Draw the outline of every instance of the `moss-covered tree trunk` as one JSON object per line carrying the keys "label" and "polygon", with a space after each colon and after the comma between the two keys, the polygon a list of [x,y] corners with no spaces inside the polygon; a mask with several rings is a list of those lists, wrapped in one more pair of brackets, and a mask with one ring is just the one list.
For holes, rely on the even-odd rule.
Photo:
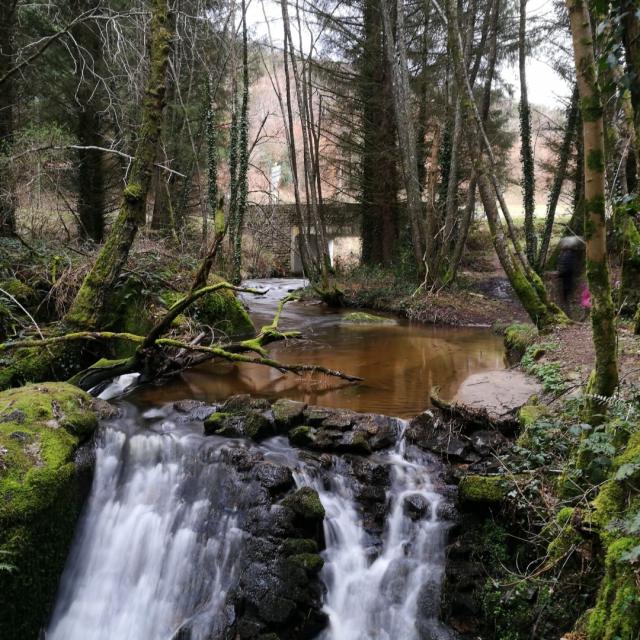
{"label": "moss-covered tree trunk", "polygon": [[[636,159],[640,153],[640,20],[638,0],[621,0],[620,5],[621,23],[620,21],[622,39],[625,53],[627,72],[631,80],[629,87],[630,97],[634,112],[633,117],[635,135]],[[635,167],[636,179],[640,174],[640,167],[637,163]],[[637,190],[637,182],[635,185]]]}
{"label": "moss-covered tree trunk", "polygon": [[249,83],[248,52],[248,42],[245,0],[242,0],[242,91],[241,105],[239,117],[238,146],[237,192],[232,232],[232,274],[231,281],[235,284],[240,284],[242,277],[241,271],[242,265],[242,240],[246,207],[248,195],[248,166],[249,162],[248,131],[249,126],[248,119]]}
{"label": "moss-covered tree trunk", "polygon": [[531,111],[528,99],[526,72],[526,10],[527,0],[520,0],[519,5],[520,12],[519,21],[519,42],[518,46],[520,89],[520,99],[519,110],[521,141],[521,147],[520,154],[522,166],[522,180],[524,215],[524,223],[526,254],[530,263],[535,264],[537,251],[534,221],[535,207],[535,172],[531,125]]}
{"label": "moss-covered tree trunk", "polygon": [[614,309],[612,299],[607,258],[605,212],[605,179],[603,109],[597,78],[588,6],[584,0],[567,0],[572,35],[583,126],[585,188],[584,192],[587,274],[592,300],[591,316],[596,359],[590,387],[592,393],[603,396],[611,396],[618,385],[617,346]]}
{"label": "moss-covered tree trunk", "polygon": [[173,32],[173,23],[170,13],[168,0],[152,0],[152,16],[149,43],[149,74],[143,107],[138,144],[128,181],[123,193],[119,214],[111,229],[107,239],[92,268],[86,277],[65,319],[68,324],[85,329],[95,329],[102,327],[109,304],[109,298],[124,265],[140,225],[145,223],[147,201],[162,123],[162,115],[165,102],[166,74]]}
{"label": "moss-covered tree trunk", "polygon": [[510,245],[500,218],[496,200],[497,194],[494,185],[496,180],[484,158],[480,141],[485,135],[481,117],[477,110],[465,66],[457,12],[456,0],[447,0],[446,4],[449,42],[452,55],[456,82],[461,102],[464,127],[467,137],[467,144],[472,157],[477,178],[478,188],[490,229],[495,250],[503,268],[522,305],[538,328],[544,328],[566,321],[566,316],[549,298],[543,283],[522,255],[519,246]]}

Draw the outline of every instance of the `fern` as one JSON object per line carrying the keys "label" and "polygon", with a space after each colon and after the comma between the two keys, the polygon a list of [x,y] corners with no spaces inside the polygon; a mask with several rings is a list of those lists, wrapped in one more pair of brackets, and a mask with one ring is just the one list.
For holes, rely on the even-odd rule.
{"label": "fern", "polygon": [[[0,572],[11,572],[16,570],[15,566],[7,562],[5,562],[0,559],[0,568]],[[0,558],[4,557],[3,556],[7,557],[13,555],[11,552],[7,551],[0,550]]]}

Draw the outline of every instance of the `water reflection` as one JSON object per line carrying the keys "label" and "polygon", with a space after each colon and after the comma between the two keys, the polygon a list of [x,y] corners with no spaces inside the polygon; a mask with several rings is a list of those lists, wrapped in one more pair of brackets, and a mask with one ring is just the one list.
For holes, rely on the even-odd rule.
{"label": "water reflection", "polygon": [[[297,328],[305,332],[304,340],[275,344],[270,347],[271,356],[286,363],[315,363],[363,377],[364,383],[352,385],[324,376],[282,374],[272,369],[255,365],[234,365],[210,363],[189,371],[158,388],[148,387],[139,390],[136,394],[140,400],[153,403],[189,397],[210,402],[219,401],[235,393],[248,393],[269,398],[286,397],[320,405],[406,417],[414,415],[428,407],[432,386],[439,386],[442,397],[452,397],[463,380],[472,373],[504,368],[504,352],[502,340],[487,329],[420,326],[402,322],[392,325],[353,325],[342,322],[342,313],[330,312],[317,305],[290,303],[282,320],[282,328]],[[259,302],[248,300],[258,326],[269,321],[278,299],[299,281],[281,281]]]}

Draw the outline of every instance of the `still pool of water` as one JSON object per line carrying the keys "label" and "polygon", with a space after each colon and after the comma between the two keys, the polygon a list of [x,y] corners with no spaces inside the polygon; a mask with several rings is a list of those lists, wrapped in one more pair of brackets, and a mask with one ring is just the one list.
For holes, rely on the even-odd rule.
{"label": "still pool of water", "polygon": [[[134,395],[139,402],[153,404],[186,398],[217,402],[237,393],[247,393],[272,399],[280,397],[302,400],[309,403],[403,417],[414,416],[428,407],[430,394],[434,387],[439,387],[439,394],[445,398],[453,397],[463,380],[474,373],[505,368],[505,357],[502,339],[487,328],[461,328],[418,325],[399,320],[393,324],[353,324],[344,322],[343,317],[350,310],[329,310],[319,304],[292,302],[286,305],[280,324],[282,330],[300,330],[303,338],[270,345],[270,356],[285,363],[317,364],[362,377],[364,382],[352,384],[328,376],[282,374],[275,370],[257,365],[236,365],[210,362],[186,372],[159,387],[149,386],[140,388]],[[303,280],[251,280],[246,285],[255,288],[269,288],[265,296],[244,296],[256,327],[270,323],[279,300],[289,292],[303,285]]]}

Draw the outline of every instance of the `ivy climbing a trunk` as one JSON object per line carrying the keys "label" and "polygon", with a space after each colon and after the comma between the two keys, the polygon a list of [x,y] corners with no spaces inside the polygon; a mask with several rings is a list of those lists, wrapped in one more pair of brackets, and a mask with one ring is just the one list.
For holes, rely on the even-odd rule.
{"label": "ivy climbing a trunk", "polygon": [[248,109],[249,89],[248,44],[245,0],[242,1],[242,94],[240,112],[237,121],[237,174],[235,184],[236,190],[232,197],[234,201],[233,217],[230,222],[232,226],[231,240],[232,244],[232,274],[231,281],[236,285],[240,283],[242,278],[241,272],[242,262],[242,238],[248,193],[248,165],[249,161],[248,134]]}
{"label": "ivy climbing a trunk", "polygon": [[519,116],[520,120],[522,176],[524,214],[524,223],[526,254],[530,263],[534,265],[536,261],[537,243],[534,223],[535,205],[535,172],[531,124],[531,111],[528,98],[526,75],[526,10],[527,0],[520,0],[519,33],[519,43],[518,47],[519,61],[520,92]]}

